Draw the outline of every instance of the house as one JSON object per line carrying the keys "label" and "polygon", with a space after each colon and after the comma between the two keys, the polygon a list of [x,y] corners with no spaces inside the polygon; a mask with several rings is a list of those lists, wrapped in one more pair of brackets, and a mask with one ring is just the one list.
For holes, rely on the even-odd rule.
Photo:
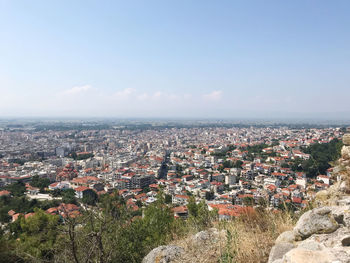
{"label": "house", "polygon": [[85,191],[92,190],[89,188],[84,186],[80,186],[74,189],[76,193],[75,196],[78,198],[83,198],[83,194]]}
{"label": "house", "polygon": [[172,208],[172,212],[174,213],[174,217],[177,218],[187,218],[188,216],[188,210],[186,206],[180,206]]}
{"label": "house", "polygon": [[3,196],[10,196],[11,194],[11,192],[6,190],[2,190],[4,191],[0,191],[0,197]]}
{"label": "house", "polygon": [[183,204],[183,205],[187,204],[190,197],[186,195],[174,195],[172,198],[172,203],[175,204]]}
{"label": "house", "polygon": [[297,185],[305,189],[306,187],[307,179],[305,178],[297,177],[296,180],[296,185]]}
{"label": "house", "polygon": [[59,189],[62,190],[69,189],[70,187],[70,183],[67,181],[62,181],[60,182],[56,182],[49,185],[48,188],[51,190]]}
{"label": "house", "polygon": [[318,175],[316,179],[318,180],[316,181],[322,182],[327,185],[330,185],[330,178],[328,176],[324,175]]}

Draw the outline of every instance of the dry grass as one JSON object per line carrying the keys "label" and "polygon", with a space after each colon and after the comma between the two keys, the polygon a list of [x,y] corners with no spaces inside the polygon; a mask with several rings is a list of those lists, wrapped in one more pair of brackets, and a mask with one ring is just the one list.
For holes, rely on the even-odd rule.
{"label": "dry grass", "polygon": [[248,263],[267,262],[270,250],[279,234],[293,228],[295,221],[289,213],[281,212],[276,213],[264,211],[265,212],[257,212],[242,216],[231,221],[219,222],[215,224],[215,227],[221,230],[219,238],[213,239],[205,243],[198,244],[189,237],[188,238],[175,241],[174,244],[178,245],[184,248],[186,252],[178,262],[194,262],[209,263],[213,262],[228,263]]}
{"label": "dry grass", "polygon": [[280,233],[292,229],[295,223],[289,213],[277,212],[279,213],[267,212],[261,212],[250,215],[244,216],[233,222],[230,222],[224,227],[228,233],[228,237],[226,250],[222,255],[220,262],[244,262],[246,263],[267,262],[270,250],[274,244],[274,242]]}

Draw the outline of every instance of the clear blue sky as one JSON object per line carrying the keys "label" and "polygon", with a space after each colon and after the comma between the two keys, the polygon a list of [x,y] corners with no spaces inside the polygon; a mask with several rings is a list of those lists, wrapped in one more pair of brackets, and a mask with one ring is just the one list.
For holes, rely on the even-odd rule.
{"label": "clear blue sky", "polygon": [[235,117],[346,116],[350,111],[350,1],[304,1],[300,0],[286,1],[183,0],[105,1],[62,1],[30,1],[0,0],[0,116],[52,116],[119,117]]}

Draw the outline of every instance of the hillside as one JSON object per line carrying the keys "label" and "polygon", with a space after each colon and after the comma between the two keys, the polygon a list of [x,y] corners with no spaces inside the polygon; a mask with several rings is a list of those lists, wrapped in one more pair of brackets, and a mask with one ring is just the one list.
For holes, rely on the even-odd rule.
{"label": "hillside", "polygon": [[185,238],[177,240],[166,246],[161,246],[154,249],[143,259],[142,263],[179,262],[257,262],[280,263],[329,263],[333,262],[342,263],[350,262],[350,137],[349,128],[348,133],[344,135],[343,140],[344,145],[341,151],[341,157],[338,161],[334,170],[334,175],[337,182],[327,190],[318,192],[313,203],[315,207],[312,209],[301,211],[300,217],[293,215],[288,212],[270,213],[264,210],[248,212],[234,221],[216,224],[215,227],[196,233],[191,233]]}

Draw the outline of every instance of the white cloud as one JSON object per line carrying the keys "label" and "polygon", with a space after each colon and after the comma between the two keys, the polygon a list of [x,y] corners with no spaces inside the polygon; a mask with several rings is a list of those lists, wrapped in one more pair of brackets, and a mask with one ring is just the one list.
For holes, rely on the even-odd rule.
{"label": "white cloud", "polygon": [[221,100],[222,96],[222,91],[218,90],[216,91],[214,91],[208,94],[204,94],[203,97],[203,99],[211,101],[217,101]]}
{"label": "white cloud", "polygon": [[63,94],[70,95],[72,95],[82,93],[87,91],[91,89],[91,86],[89,85],[86,85],[82,86],[76,86],[70,89],[64,91]]}
{"label": "white cloud", "polygon": [[126,89],[119,91],[115,92],[113,95],[114,97],[123,99],[127,98],[135,92],[135,89],[131,88],[126,88]]}

